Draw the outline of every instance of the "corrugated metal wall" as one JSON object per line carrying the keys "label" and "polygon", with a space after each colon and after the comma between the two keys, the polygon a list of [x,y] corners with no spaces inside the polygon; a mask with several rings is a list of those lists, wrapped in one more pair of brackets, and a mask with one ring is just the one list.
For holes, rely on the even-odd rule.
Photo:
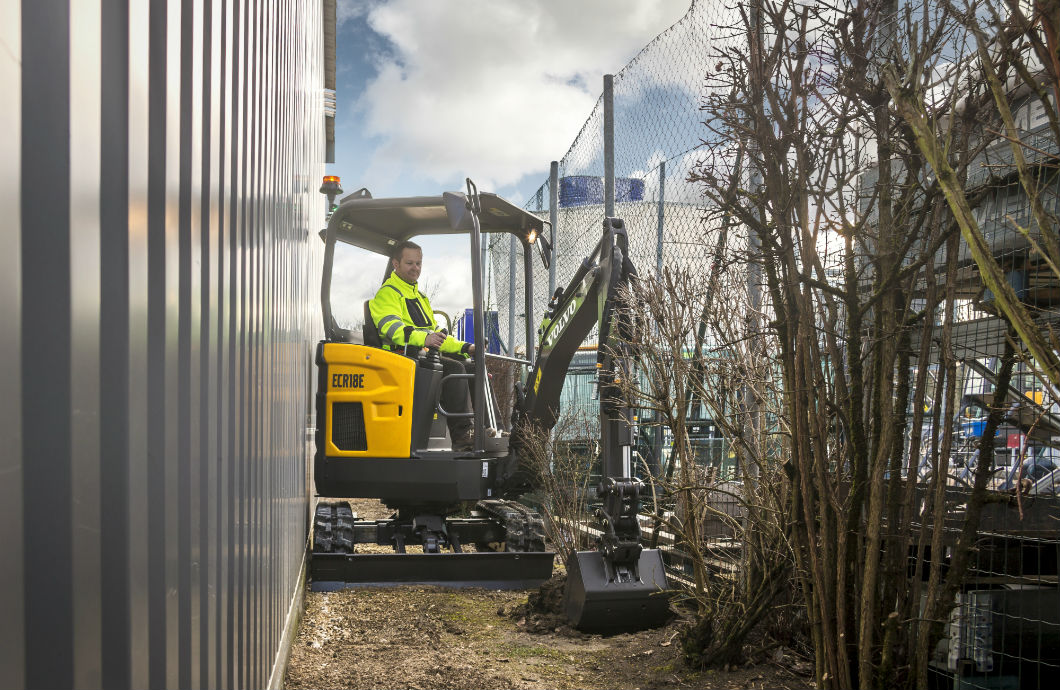
{"label": "corrugated metal wall", "polygon": [[0,362],[0,612],[0,677],[5,687],[262,687],[267,683],[299,575],[307,529],[306,428],[311,408],[313,346],[320,335],[318,296],[323,198],[318,192],[324,153],[322,0],[0,0]]}

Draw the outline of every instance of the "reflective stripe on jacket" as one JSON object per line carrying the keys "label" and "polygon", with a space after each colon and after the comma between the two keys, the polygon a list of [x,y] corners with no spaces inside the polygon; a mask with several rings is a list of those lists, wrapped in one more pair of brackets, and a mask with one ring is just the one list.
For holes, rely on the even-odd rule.
{"label": "reflective stripe on jacket", "polygon": [[[369,304],[370,312],[384,346],[388,346],[394,349],[402,349],[407,345],[423,348],[427,334],[439,330],[428,298],[420,292],[415,284],[410,284],[401,279],[396,273],[391,273]],[[465,344],[448,334],[439,349],[442,353],[458,354],[462,352]]]}

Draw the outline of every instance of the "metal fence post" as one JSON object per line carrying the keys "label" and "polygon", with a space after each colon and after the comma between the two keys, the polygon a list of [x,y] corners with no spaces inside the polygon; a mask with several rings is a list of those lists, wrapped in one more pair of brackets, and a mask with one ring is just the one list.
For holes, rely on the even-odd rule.
{"label": "metal fence post", "polygon": [[657,270],[657,275],[661,276],[663,267],[663,247],[664,225],[665,185],[666,166],[666,162],[662,161],[659,166],[659,186],[657,216],[657,244],[656,248]]}
{"label": "metal fence post", "polygon": [[614,115],[613,92],[614,76],[608,73],[604,78],[604,91],[603,95],[604,115],[604,131],[603,135],[604,159],[604,201],[606,217],[613,217],[615,212],[615,182],[614,159]]}
{"label": "metal fence post", "polygon": [[551,235],[549,239],[552,247],[549,268],[549,300],[556,291],[556,260],[557,252],[556,245],[558,217],[558,161],[552,161],[550,167],[549,190],[550,188],[549,215],[551,230]]}
{"label": "metal fence post", "polygon": [[481,241],[479,272],[479,278],[483,287],[483,312],[482,314],[484,333],[482,345],[484,352],[488,350],[488,344],[486,340],[489,336],[488,318],[489,306],[485,301],[485,295],[489,292],[488,283],[489,273],[488,254],[489,242],[484,236]]}
{"label": "metal fence post", "polygon": [[509,264],[509,288],[508,311],[508,352],[509,356],[514,356],[515,352],[515,339],[516,303],[515,299],[516,283],[516,270],[517,266],[516,255],[518,243],[514,235],[510,235]]}
{"label": "metal fence post", "polygon": [[[665,203],[665,191],[666,161],[661,161],[659,168],[659,185],[657,215],[657,241],[656,248],[657,270],[657,277],[661,277],[663,266],[664,207]],[[664,443],[664,430],[657,412],[655,418],[655,424],[652,436],[652,463],[651,472],[657,476],[662,471],[662,451]]]}
{"label": "metal fence post", "polygon": [[526,359],[532,368],[535,357],[535,338],[534,331],[535,325],[533,296],[534,292],[533,269],[533,258],[529,243],[520,242],[522,248],[525,274],[530,276],[530,280],[524,281],[525,325]]}

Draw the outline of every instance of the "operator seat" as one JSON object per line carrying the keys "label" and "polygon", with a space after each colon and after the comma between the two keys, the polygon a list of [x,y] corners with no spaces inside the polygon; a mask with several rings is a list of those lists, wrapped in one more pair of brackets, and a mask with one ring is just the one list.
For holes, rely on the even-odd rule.
{"label": "operator seat", "polygon": [[[362,328],[363,343],[367,346],[385,349],[370,310],[370,300],[366,300],[363,305],[363,310],[364,318]],[[388,258],[384,272],[382,283],[385,283],[389,278],[393,270],[390,260]]]}
{"label": "operator seat", "polygon": [[362,334],[364,344],[371,347],[381,348],[383,347],[378,329],[372,317],[369,304],[371,300],[366,300],[363,305],[364,319],[362,327]]}

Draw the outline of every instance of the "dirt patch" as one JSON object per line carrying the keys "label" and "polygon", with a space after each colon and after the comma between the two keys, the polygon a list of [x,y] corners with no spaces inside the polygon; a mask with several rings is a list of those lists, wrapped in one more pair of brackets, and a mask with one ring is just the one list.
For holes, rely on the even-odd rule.
{"label": "dirt patch", "polygon": [[564,610],[564,598],[566,586],[566,575],[561,572],[542,584],[540,588],[530,592],[525,602],[517,605],[508,610],[499,610],[498,614],[505,614],[528,632],[534,634],[545,634],[552,633],[566,637],[575,637],[583,639],[589,637],[569,626]]}
{"label": "dirt patch", "polygon": [[[563,575],[534,591],[498,591],[473,588],[458,590],[419,586],[356,589],[329,593],[307,592],[301,626],[293,647],[285,681],[286,688],[392,688],[457,690],[467,688],[807,688],[809,679],[792,671],[789,663],[767,663],[725,671],[691,671],[682,664],[679,633],[688,622],[679,617],[663,628],[608,637],[581,634],[567,625],[562,613]],[[386,517],[386,509],[367,502],[353,506],[363,520]]]}
{"label": "dirt patch", "polygon": [[691,672],[680,663],[679,621],[657,630],[608,637],[527,631],[526,619],[514,620],[510,610],[527,605],[527,593],[471,589],[456,590],[411,586],[306,594],[306,608],[287,671],[285,688],[408,688],[412,689],[515,688],[808,688],[807,680],[778,665],[766,664],[729,671]]}

